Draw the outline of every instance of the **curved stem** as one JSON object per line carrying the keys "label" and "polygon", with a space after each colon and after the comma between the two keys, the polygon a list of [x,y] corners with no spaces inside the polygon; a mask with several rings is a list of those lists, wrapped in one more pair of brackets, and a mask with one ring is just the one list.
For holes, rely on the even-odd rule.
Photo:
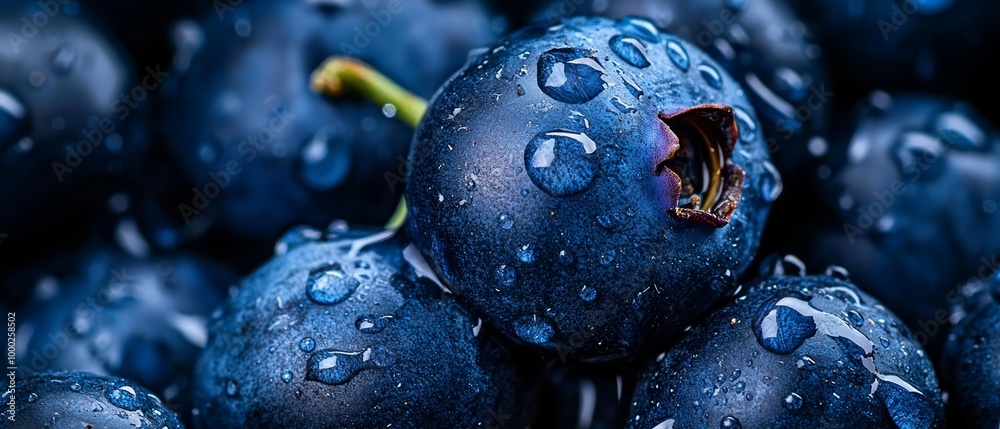
{"label": "curved stem", "polygon": [[[399,86],[371,67],[358,60],[348,57],[330,57],[311,75],[311,82],[314,90],[332,97],[343,97],[349,92],[358,94],[383,107],[383,112],[392,112],[395,117],[415,130],[427,109],[427,102]],[[402,227],[407,215],[405,196],[400,202],[396,210],[385,226],[388,230]]]}

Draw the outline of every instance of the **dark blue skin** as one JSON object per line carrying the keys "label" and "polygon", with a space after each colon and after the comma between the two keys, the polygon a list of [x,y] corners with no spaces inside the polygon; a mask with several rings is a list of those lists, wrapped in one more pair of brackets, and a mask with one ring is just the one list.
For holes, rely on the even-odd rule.
{"label": "dark blue skin", "polygon": [[390,231],[374,235],[351,232],[324,234],[304,227],[288,233],[276,247],[278,255],[246,280],[211,323],[210,340],[197,366],[197,423],[203,428],[438,427],[519,427],[519,403],[514,370],[505,352],[492,341],[481,320],[474,318],[439,286],[417,250],[403,234],[392,237]]}
{"label": "dark blue skin", "polygon": [[[780,182],[770,163],[753,111],[738,84],[705,54],[674,36],[658,33],[650,22],[573,18],[554,28],[529,27],[481,54],[447,84],[432,101],[411,150],[406,194],[415,241],[444,281],[475,310],[504,333],[532,347],[591,362],[625,359],[684,328],[696,315],[728,292],[752,259],[769,206],[780,191]],[[691,208],[695,193],[703,187],[700,174],[685,190],[679,183],[704,167],[696,156],[711,151],[727,159],[721,173],[710,175],[723,184],[710,211]],[[613,39],[623,55],[608,47]],[[667,45],[674,47],[674,59],[669,58]],[[645,45],[645,57],[635,45]]]}
{"label": "dark blue skin", "polygon": [[[247,2],[220,15],[212,11],[201,22],[204,44],[191,59],[175,58],[177,87],[164,101],[161,125],[167,141],[198,190],[225,183],[217,197],[202,201],[191,188],[170,206],[170,217],[183,224],[205,215],[240,235],[274,241],[285,229],[300,223],[322,228],[334,219],[379,226],[389,218],[402,193],[403,161],[412,131],[382,113],[382,107],[356,97],[333,100],[310,89],[310,74],[330,55],[348,55],[366,62],[415,94],[427,97],[465,61],[467,51],[492,39],[489,21],[480,4],[472,1],[448,2],[427,0],[320,2],[299,0],[286,2]],[[193,54],[186,48],[178,51],[183,56]]]}
{"label": "dark blue skin", "polygon": [[997,298],[1000,293],[1000,273],[985,279],[972,281],[963,288],[964,305],[953,314],[953,319],[961,319],[949,333],[942,361],[942,382],[949,392],[948,409],[949,420],[955,427],[974,428],[992,428],[1000,424],[1000,402],[995,393],[1000,386],[1000,367],[996,361],[1000,351],[1000,338],[995,331],[1000,321],[1000,304]]}
{"label": "dark blue skin", "polygon": [[843,279],[827,276],[776,276],[763,278],[749,284],[745,294],[711,314],[651,363],[636,389],[627,428],[679,429],[715,427],[730,428],[944,428],[944,410],[932,364],[904,325],[877,301]]}
{"label": "dark blue skin", "polygon": [[[115,429],[149,428],[184,429],[175,412],[167,407],[152,393],[134,382],[122,378],[98,375],[77,371],[58,371],[41,373],[18,379],[15,395],[16,408],[15,421],[7,420],[9,414],[5,413],[0,424],[1,428],[40,428],[63,429],[90,428]],[[9,393],[5,390],[1,397],[6,412]]]}
{"label": "dark blue skin", "polygon": [[14,281],[19,288],[34,289],[35,300],[18,311],[18,354],[21,368],[32,372],[52,370],[77,370],[132,379],[161,396],[174,409],[187,413],[191,408],[194,363],[207,339],[206,324],[211,313],[224,299],[225,289],[235,278],[228,269],[190,255],[179,255],[162,258],[139,259],[115,250],[101,248],[86,251],[83,255],[74,257],[69,264],[54,265],[41,272],[37,270]]}
{"label": "dark blue skin", "polygon": [[[0,29],[8,40],[0,45],[0,199],[4,206],[0,213],[0,232],[11,237],[4,239],[3,259],[9,260],[27,252],[48,232],[56,243],[74,231],[64,226],[73,223],[77,230],[101,207],[111,193],[124,187],[135,160],[146,148],[146,137],[141,123],[145,115],[141,103],[131,107],[118,97],[131,91],[135,84],[131,66],[116,44],[72,9],[70,1],[51,18],[33,2],[6,2],[0,9]],[[21,17],[46,23],[41,30],[22,22]]]}
{"label": "dark blue skin", "polygon": [[876,89],[897,90],[930,90],[972,97],[984,107],[990,107],[994,101],[995,88],[992,55],[981,55],[989,51],[1000,37],[1000,31],[992,24],[1000,18],[1000,3],[975,0],[859,0],[847,4],[840,0],[796,1],[806,20],[816,23],[817,34],[829,59],[831,74],[837,84],[838,98],[844,101],[855,100]]}
{"label": "dark blue skin", "polygon": [[1000,139],[994,128],[965,103],[934,96],[912,94],[893,97],[878,92],[856,110],[851,125],[844,127],[844,134],[834,137],[826,178],[814,193],[820,196],[815,215],[804,216],[806,227],[788,235],[800,238],[795,250],[811,266],[833,264],[846,267],[855,283],[894,310],[913,331],[920,342],[936,353],[947,332],[950,292],[971,277],[987,274],[996,268],[991,256],[1000,253],[1000,190],[996,186],[1000,172]]}
{"label": "dark blue skin", "polygon": [[775,165],[787,184],[795,184],[798,176],[807,171],[816,158],[808,151],[809,139],[826,134],[833,94],[819,48],[805,26],[783,0],[730,1],[726,0],[661,0],[575,1],[553,0],[537,13],[538,19],[551,21],[567,14],[574,16],[598,15],[616,19],[632,16],[648,17],[660,27],[667,29],[703,50],[722,65],[743,87],[763,127],[766,145]]}

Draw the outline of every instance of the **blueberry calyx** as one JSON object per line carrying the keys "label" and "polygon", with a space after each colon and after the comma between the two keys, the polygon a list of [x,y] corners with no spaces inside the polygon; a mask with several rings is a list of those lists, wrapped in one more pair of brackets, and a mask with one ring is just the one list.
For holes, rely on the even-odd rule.
{"label": "blueberry calyx", "polygon": [[672,202],[670,213],[679,218],[720,228],[727,225],[740,200],[745,173],[741,168],[732,163],[731,158],[738,136],[738,130],[733,109],[729,106],[718,104],[703,104],[668,114],[660,111],[659,118],[666,128],[666,155],[655,167],[654,174],[659,176],[665,173],[670,175],[669,180],[677,186],[669,191],[668,200]]}

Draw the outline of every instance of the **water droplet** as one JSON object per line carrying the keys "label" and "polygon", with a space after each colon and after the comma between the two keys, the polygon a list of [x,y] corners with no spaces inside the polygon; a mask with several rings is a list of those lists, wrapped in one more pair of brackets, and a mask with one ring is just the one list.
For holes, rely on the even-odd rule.
{"label": "water droplet", "polygon": [[555,131],[536,135],[527,146],[525,152],[525,163],[527,174],[534,184],[548,194],[557,197],[568,197],[582,192],[590,186],[595,178],[598,166],[598,159],[594,153],[597,148],[596,143],[585,134],[565,131]]}
{"label": "water droplet", "polygon": [[111,404],[119,408],[129,411],[135,411],[139,409],[144,405],[144,401],[138,396],[134,388],[130,386],[121,386],[119,388],[106,392],[105,396]]}
{"label": "water droplet", "polygon": [[615,260],[616,255],[616,251],[613,249],[609,249],[600,255],[599,259],[599,263],[603,265],[607,265],[611,263]]}
{"label": "water droplet", "polygon": [[829,265],[825,271],[825,275],[832,277],[839,280],[848,281],[849,279],[849,273],[847,269],[843,267],[834,265]]}
{"label": "water droplet", "polygon": [[307,295],[315,302],[320,304],[329,305],[337,304],[347,299],[357,288],[361,284],[358,280],[344,272],[339,264],[331,264],[312,271],[307,281]]}
{"label": "water droplet", "polygon": [[977,150],[983,148],[986,143],[987,137],[983,130],[977,125],[967,116],[958,112],[949,111],[941,114],[937,117],[935,127],[939,135],[953,147],[958,150],[967,151]]}
{"label": "water droplet", "polygon": [[288,383],[292,380],[293,376],[293,374],[289,371],[284,371],[280,376],[282,381],[286,383]]}
{"label": "water droplet", "polygon": [[803,405],[803,400],[801,396],[796,393],[792,393],[784,398],[784,407],[789,410],[798,410]]}
{"label": "water droplet", "polygon": [[754,325],[754,331],[759,343],[767,350],[780,355],[786,355],[790,354],[803,344],[805,340],[816,334],[817,328],[813,318],[806,316],[791,308],[778,305],[781,301],[771,301],[766,303],[759,313],[761,317]]}
{"label": "water droplet", "polygon": [[529,244],[523,246],[519,248],[517,252],[517,256],[520,261],[524,263],[529,264],[534,262],[534,251],[533,247]]}
{"label": "water droplet", "polygon": [[686,50],[680,42],[671,39],[666,42],[666,51],[668,56],[675,65],[676,66],[683,71],[688,71],[690,67],[690,58]]}
{"label": "water droplet", "polygon": [[629,113],[629,114],[638,112],[638,109],[634,106],[630,105],[625,102],[618,96],[614,96],[611,102],[620,112],[625,113]]}
{"label": "water droplet", "polygon": [[894,147],[895,158],[901,171],[908,171],[916,166],[922,171],[918,179],[923,180],[935,179],[941,177],[947,169],[947,163],[939,159],[946,150],[939,140],[928,134],[920,132],[907,132],[900,136]]}
{"label": "water droplet", "polygon": [[0,89],[0,144],[5,146],[20,139],[26,131],[26,110],[23,104],[15,97],[7,91]]}
{"label": "water droplet", "polygon": [[557,256],[557,260],[561,265],[568,266],[573,264],[574,260],[574,256],[570,251],[566,250],[561,250]]}
{"label": "water droplet", "polygon": [[741,107],[734,107],[733,109],[739,132],[740,140],[746,143],[749,143],[756,139],[757,135],[757,127],[756,122],[751,114]]}
{"label": "water droplet", "polygon": [[32,392],[28,395],[27,400],[30,403],[36,403],[39,398],[37,394]]}
{"label": "water droplet", "polygon": [[322,239],[322,233],[318,230],[305,226],[301,226],[294,228],[283,235],[278,241],[275,246],[275,252],[278,256],[284,254],[293,249],[309,243]]}
{"label": "water droplet", "polygon": [[700,64],[698,70],[708,86],[717,90],[721,90],[723,85],[722,77],[718,70],[715,67],[708,64]]}
{"label": "water droplet", "polygon": [[314,339],[306,337],[302,339],[299,343],[299,348],[304,352],[312,352],[315,348],[316,345]]}
{"label": "water droplet", "polygon": [[526,92],[524,88],[519,84],[517,85],[516,86],[515,91],[516,95],[521,96],[523,96],[525,93]]}
{"label": "water droplet", "polygon": [[879,341],[883,348],[884,347],[889,347],[890,343],[888,339],[884,337],[879,337]]}
{"label": "water droplet", "polygon": [[[362,351],[345,351],[329,349],[316,352],[310,358],[307,364],[305,379],[311,381],[316,381],[330,385],[339,385],[347,382],[362,371],[374,367],[379,367],[373,359],[375,354],[373,348],[369,348]],[[378,350],[383,366],[388,358],[384,350]]]}
{"label": "water droplet", "polygon": [[81,391],[82,387],[79,383],[72,383],[70,386],[70,390],[76,392],[77,392]]}
{"label": "water droplet", "polygon": [[772,203],[778,199],[783,191],[783,185],[780,174],[771,162],[763,162],[764,172],[761,183],[761,193],[766,202]]}
{"label": "water droplet", "polygon": [[644,18],[631,16],[620,19],[618,22],[618,26],[621,31],[626,34],[643,40],[650,43],[659,43],[659,31],[655,24]]}
{"label": "water droplet", "polygon": [[498,217],[498,222],[503,229],[510,229],[514,226],[514,221],[512,217],[506,213],[501,213]]}
{"label": "water droplet", "polygon": [[736,417],[730,416],[725,416],[720,423],[720,429],[742,429],[742,426],[740,422]]}
{"label": "water droplet", "polygon": [[731,381],[734,381],[740,378],[742,374],[742,372],[739,368],[735,368],[731,373],[730,378]]}
{"label": "water droplet", "polygon": [[597,292],[596,288],[584,286],[579,293],[581,299],[587,302],[592,302],[596,297]]}
{"label": "water droplet", "polygon": [[617,72],[620,76],[625,84],[626,89],[633,95],[636,99],[641,101],[644,93],[640,86],[636,83],[634,79],[627,74],[621,69],[617,69]]}
{"label": "water droplet", "polygon": [[606,71],[592,55],[592,51],[572,48],[560,48],[546,52],[540,56],[538,64],[538,86],[549,96],[559,101],[572,104],[584,103],[591,100],[604,91],[606,85],[610,82]]}
{"label": "water droplet", "polygon": [[495,274],[496,280],[499,286],[507,288],[511,287],[515,284],[516,280],[516,272],[514,268],[506,265],[501,265],[497,270]]}
{"label": "water droplet", "polygon": [[861,327],[864,323],[864,318],[856,310],[851,310],[847,312],[849,322],[856,327]]}
{"label": "water droplet", "polygon": [[542,317],[534,316],[526,316],[516,321],[514,329],[519,338],[529,343],[536,344],[542,344],[548,342],[554,333],[554,328]]}
{"label": "water droplet", "polygon": [[909,390],[902,386],[892,383],[883,383],[878,385],[878,389],[875,394],[884,404],[897,428],[904,429],[919,428],[924,429],[932,427],[934,412],[926,397],[918,392]]}
{"label": "water droplet", "polygon": [[627,63],[638,68],[646,68],[650,65],[644,45],[636,38],[618,35],[613,37],[610,41],[611,50]]}
{"label": "water droplet", "polygon": [[379,333],[387,327],[393,319],[389,316],[379,317],[372,315],[366,315],[357,318],[355,325],[356,329],[364,333],[371,334]]}
{"label": "water droplet", "polygon": [[328,132],[328,127],[323,127],[312,136],[309,141],[304,144],[300,150],[301,176],[307,186],[318,191],[326,191],[337,188],[348,178],[351,167],[351,156],[349,144],[338,135]]}
{"label": "water droplet", "polygon": [[65,76],[70,72],[78,57],[77,49],[72,46],[64,44],[58,48],[53,58],[53,68],[58,75]]}
{"label": "water droplet", "polygon": [[612,230],[615,226],[614,222],[612,218],[606,214],[601,214],[596,217],[598,224],[605,229]]}

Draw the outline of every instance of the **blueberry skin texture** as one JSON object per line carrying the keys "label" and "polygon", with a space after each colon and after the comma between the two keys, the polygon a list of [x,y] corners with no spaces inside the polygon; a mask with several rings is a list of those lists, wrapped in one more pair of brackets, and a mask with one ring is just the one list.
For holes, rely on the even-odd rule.
{"label": "blueberry skin texture", "polygon": [[207,340],[207,322],[212,312],[225,299],[225,288],[236,278],[230,270],[194,255],[180,254],[159,258],[140,259],[112,249],[87,249],[82,256],[73,256],[69,265],[59,264],[23,276],[13,283],[21,287],[34,288],[35,300],[18,311],[18,351],[23,369],[32,371],[73,370],[128,378],[155,392],[183,414],[190,411],[194,365]]}
{"label": "blueberry skin texture", "polygon": [[[103,376],[77,371],[42,372],[19,380],[16,394],[16,421],[12,422],[7,419],[9,413],[4,415],[0,427],[19,428],[47,428],[58,429],[95,428],[122,429],[139,427],[177,429],[185,428],[174,412],[152,393],[134,382],[116,377]],[[4,391],[2,398],[7,404],[9,392]]]}
{"label": "blueberry skin texture", "polygon": [[[757,121],[739,86],[706,55],[672,35],[645,33],[652,26],[647,22],[573,18],[554,28],[528,28],[480,55],[443,87],[431,104],[412,146],[406,195],[414,239],[438,274],[471,308],[510,337],[537,348],[588,361],[625,359],[685,327],[698,313],[732,289],[734,281],[751,262],[770,204],[780,191],[780,181],[769,162]],[[741,199],[727,226],[717,227],[668,214],[676,203],[670,200],[667,174],[654,175],[670,131],[658,117],[707,103],[716,103],[740,109],[747,118],[730,161],[745,171]],[[642,42],[649,68],[633,67],[607,45],[626,31],[658,42]],[[535,154],[544,152],[547,137],[561,145],[550,149],[565,154],[567,161],[552,173],[529,171]],[[565,65],[557,61],[596,49],[590,59],[607,73],[597,74],[593,66]],[[565,84],[549,88],[560,99],[578,101],[592,95],[592,100],[575,104],[557,100],[539,88],[538,80]],[[679,52],[673,60],[667,56],[668,43]],[[584,148],[572,154],[574,137]],[[562,65],[566,80],[561,82],[557,68]],[[630,59],[641,64],[641,55]]]}
{"label": "blueberry skin texture", "polygon": [[620,0],[611,2],[587,0],[576,2],[552,1],[537,14],[539,19],[551,21],[568,12],[575,16],[598,15],[614,19],[636,16],[646,17],[706,52],[740,82],[760,119],[767,147],[777,169],[790,185],[798,183],[797,177],[809,171],[817,159],[809,150],[809,140],[828,132],[834,88],[830,85],[822,52],[811,32],[783,0],[732,1],[728,0]]}
{"label": "blueberry skin texture", "polygon": [[932,353],[938,351],[947,330],[949,293],[972,277],[994,269],[988,255],[1000,254],[1000,214],[996,210],[1000,195],[996,185],[1000,170],[1000,141],[994,127],[983,120],[966,102],[931,95],[875,93],[856,110],[845,134],[834,138],[828,160],[831,174],[814,192],[822,197],[812,224],[804,227],[794,251],[810,266],[840,265],[848,270],[853,281],[898,314]]}
{"label": "blueberry skin texture", "polygon": [[189,188],[183,201],[192,211],[173,205],[171,215],[181,222],[203,216],[215,217],[216,224],[242,236],[274,241],[286,229],[301,223],[323,228],[334,219],[379,226],[388,220],[402,193],[402,167],[412,131],[395,119],[383,116],[382,108],[356,96],[335,100],[312,91],[309,75],[330,55],[349,55],[367,63],[413,93],[427,97],[463,64],[468,50],[492,40],[493,34],[481,5],[474,1],[442,2],[432,0],[321,2],[299,1],[280,2],[247,2],[220,17],[213,11],[201,20],[203,46],[178,49],[175,88],[165,92],[160,123],[168,144],[199,191],[228,181],[212,179],[212,172],[232,177],[208,206]]}
{"label": "blueberry skin texture", "polygon": [[[4,208],[0,213],[0,230],[12,235],[11,240],[24,239],[20,243],[31,245],[25,237],[34,236],[63,223],[78,222],[88,213],[98,209],[113,191],[123,188],[134,160],[146,149],[147,141],[143,120],[147,116],[141,104],[131,108],[118,99],[135,85],[131,65],[117,45],[86,19],[65,9],[50,18],[35,2],[9,2],[0,7],[0,30],[12,39],[0,46],[0,201],[4,201]],[[45,17],[47,23],[29,38],[25,37],[23,17],[29,22],[37,16]]]}
{"label": "blueberry skin texture", "polygon": [[716,311],[693,328],[685,337],[651,362],[636,390],[628,428],[772,427],[777,428],[919,428],[944,427],[944,410],[932,365],[903,323],[874,299],[846,281],[828,276],[775,276],[752,281],[745,294]]}
{"label": "blueberry skin texture", "polygon": [[213,428],[436,427],[512,427],[518,424],[518,401],[514,369],[481,324],[422,273],[434,276],[404,236],[391,237],[385,231],[370,237],[354,232],[315,239],[320,234],[307,229],[291,232],[277,245],[279,255],[245,280],[211,324],[209,344],[198,363],[197,377],[198,427]]}
{"label": "blueberry skin texture", "polygon": [[1000,387],[1000,365],[996,362],[1000,352],[1000,338],[995,331],[1000,321],[1000,305],[996,299],[1000,290],[1000,275],[995,274],[980,285],[980,292],[965,303],[967,314],[949,333],[941,366],[943,382],[949,392],[948,411],[949,420],[955,427],[978,428],[991,428],[1000,425],[1000,402],[995,393]]}

